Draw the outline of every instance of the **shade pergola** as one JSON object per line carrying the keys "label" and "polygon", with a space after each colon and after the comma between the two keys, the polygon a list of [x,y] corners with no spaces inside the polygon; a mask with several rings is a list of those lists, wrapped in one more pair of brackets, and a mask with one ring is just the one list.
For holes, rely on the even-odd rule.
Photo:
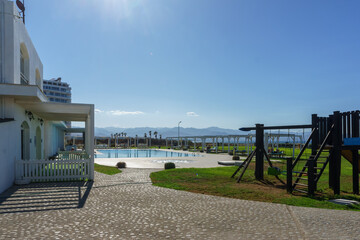
{"label": "shade pergola", "polygon": [[[94,104],[82,104],[64,103],[42,102],[31,102],[18,100],[16,103],[22,106],[28,111],[30,111],[42,118],[45,121],[76,121],[85,122],[85,130],[81,130],[85,132],[85,150],[91,157],[91,169],[92,174],[91,178],[93,179],[94,148]],[[72,129],[70,128],[64,131],[69,132],[74,132],[79,130],[76,128]],[[45,145],[51,140],[49,139],[45,139]],[[46,151],[46,145],[45,148]]]}

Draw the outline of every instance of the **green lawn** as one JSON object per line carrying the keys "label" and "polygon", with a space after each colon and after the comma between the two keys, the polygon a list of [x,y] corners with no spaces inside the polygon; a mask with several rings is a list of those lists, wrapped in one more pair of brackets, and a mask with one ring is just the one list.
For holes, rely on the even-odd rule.
{"label": "green lawn", "polygon": [[[342,206],[325,201],[337,197],[356,200],[360,201],[360,197],[355,195],[351,194],[352,189],[351,164],[345,160],[342,161],[341,196],[333,196],[331,191],[327,186],[328,171],[326,170],[319,181],[318,186],[318,191],[317,195],[311,198],[306,196],[288,194],[284,185],[282,184],[272,176],[265,174],[265,181],[261,182],[254,179],[254,165],[252,162],[240,183],[236,183],[236,179],[229,178],[236,171],[236,167],[202,168],[174,169],[157,172],[152,173],[150,176],[154,185],[169,188],[188,191],[205,194],[221,196],[249,200],[288,204],[288,205],[323,208],[350,210],[360,210],[360,206]],[[287,176],[279,176],[285,181]]]}
{"label": "green lawn", "polygon": [[122,171],[115,167],[103,166],[105,165],[94,164],[94,170],[101,173],[109,175],[114,175],[118,173],[121,173]]}

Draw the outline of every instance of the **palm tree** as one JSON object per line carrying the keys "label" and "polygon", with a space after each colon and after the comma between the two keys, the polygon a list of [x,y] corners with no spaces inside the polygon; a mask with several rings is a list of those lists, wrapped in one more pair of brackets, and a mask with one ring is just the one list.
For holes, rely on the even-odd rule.
{"label": "palm tree", "polygon": [[160,141],[162,139],[162,135],[160,133],[159,138],[160,136]]}
{"label": "palm tree", "polygon": [[152,131],[149,131],[149,144],[151,148],[151,137]]}
{"label": "palm tree", "polygon": [[147,136],[147,133],[144,133],[144,138],[148,137]]}
{"label": "palm tree", "polygon": [[126,137],[127,133],[124,132],[123,135],[124,133],[124,137]]}
{"label": "palm tree", "polygon": [[155,138],[157,139],[158,132],[156,130],[154,133]]}

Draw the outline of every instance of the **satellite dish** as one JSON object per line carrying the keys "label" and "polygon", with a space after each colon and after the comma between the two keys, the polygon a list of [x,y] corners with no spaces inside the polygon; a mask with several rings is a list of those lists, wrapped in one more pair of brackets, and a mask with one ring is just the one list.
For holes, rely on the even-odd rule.
{"label": "satellite dish", "polygon": [[19,0],[16,0],[17,7],[22,11],[24,12],[25,11],[25,7],[23,3]]}

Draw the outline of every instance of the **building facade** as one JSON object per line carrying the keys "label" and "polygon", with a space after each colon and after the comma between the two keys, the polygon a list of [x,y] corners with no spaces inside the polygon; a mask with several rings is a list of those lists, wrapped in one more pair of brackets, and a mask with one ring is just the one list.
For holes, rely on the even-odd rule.
{"label": "building facade", "polygon": [[71,103],[71,88],[69,84],[60,80],[62,80],[60,77],[56,79],[55,78],[48,80],[43,80],[43,89],[45,94],[51,102],[67,103]]}
{"label": "building facade", "polygon": [[[64,121],[85,121],[85,128],[80,131],[85,132],[85,151],[93,155],[94,123],[94,104],[53,103],[49,101],[43,90],[43,65],[31,40],[23,22],[13,1],[5,0],[0,0],[0,193],[10,187],[15,181],[16,164],[19,160],[30,161],[36,159],[44,159],[48,158],[64,148],[64,136],[66,132],[73,132],[65,125]],[[91,157],[90,179],[93,179],[93,156]]]}

